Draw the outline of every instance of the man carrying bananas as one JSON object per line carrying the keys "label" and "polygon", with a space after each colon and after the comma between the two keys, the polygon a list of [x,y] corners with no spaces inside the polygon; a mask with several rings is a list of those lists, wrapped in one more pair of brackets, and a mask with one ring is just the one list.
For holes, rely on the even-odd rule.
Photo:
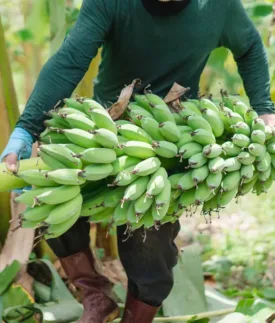
{"label": "man carrying bananas", "polygon": [[[144,85],[151,84],[153,92],[161,96],[166,94],[174,82],[191,87],[190,96],[194,98],[197,94],[200,77],[212,50],[221,46],[229,48],[233,53],[251,105],[265,121],[267,125],[275,126],[275,119],[273,105],[270,98],[270,83],[267,58],[260,36],[245,12],[240,0],[84,0],[78,20],[58,51],[43,67],[35,87],[1,158],[5,160],[10,171],[16,171],[17,159],[30,157],[33,143],[42,131],[45,113],[54,107],[59,100],[70,96],[88,69],[99,48],[103,45],[102,60],[94,89],[96,100],[105,105],[115,101],[121,89],[135,78],[140,78]],[[118,238],[120,258],[128,276],[128,295],[122,323],[150,323],[164,300],[170,293],[173,283],[172,270],[177,261],[177,250],[173,241],[179,232],[179,223],[162,225],[159,231],[150,230],[144,243],[142,229],[135,231],[132,237],[123,243],[123,227],[118,227]],[[111,296],[110,282],[96,270],[94,258],[89,249],[89,223],[80,221],[60,238],[48,240],[49,244],[59,258],[68,277],[74,285],[82,290],[84,313],[80,323],[100,323],[112,321],[118,314],[118,308]]]}

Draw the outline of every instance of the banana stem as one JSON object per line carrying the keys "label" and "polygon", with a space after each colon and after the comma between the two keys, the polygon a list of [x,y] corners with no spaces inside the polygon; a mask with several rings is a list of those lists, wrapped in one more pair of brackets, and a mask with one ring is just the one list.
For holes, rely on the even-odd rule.
{"label": "banana stem", "polygon": [[[196,320],[199,320],[205,318],[210,318],[214,317],[223,316],[235,312],[235,308],[230,308],[228,309],[220,310],[218,311],[206,312],[195,315],[176,316],[172,317],[158,317],[153,320],[153,322],[186,322],[192,319],[196,318]],[[117,319],[113,322],[120,322],[120,319]]]}
{"label": "banana stem", "polygon": [[[7,171],[5,163],[1,163],[0,166],[0,192],[5,192],[24,187],[25,186],[29,186],[22,179],[11,173]],[[40,158],[32,158],[27,160],[23,160],[19,162],[19,171],[32,170],[36,169],[45,170],[49,169]]]}

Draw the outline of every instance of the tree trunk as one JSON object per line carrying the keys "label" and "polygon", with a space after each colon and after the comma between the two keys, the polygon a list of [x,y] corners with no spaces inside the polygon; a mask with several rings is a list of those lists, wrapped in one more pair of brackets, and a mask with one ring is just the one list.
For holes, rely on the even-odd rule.
{"label": "tree trunk", "polygon": [[[13,83],[11,70],[4,34],[4,29],[1,20],[1,15],[0,17],[0,85],[0,126],[1,130],[0,143],[0,151],[2,152],[6,145],[8,141],[11,131],[14,127],[18,119],[19,115],[17,100]],[[0,240],[3,243],[5,240],[8,230],[11,211],[10,204],[10,193],[0,193]]]}

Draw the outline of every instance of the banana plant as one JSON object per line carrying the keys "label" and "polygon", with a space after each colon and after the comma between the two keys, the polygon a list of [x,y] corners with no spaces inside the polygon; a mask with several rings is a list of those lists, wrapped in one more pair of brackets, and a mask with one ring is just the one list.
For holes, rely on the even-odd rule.
{"label": "banana plant", "polygon": [[[14,86],[9,58],[4,33],[4,29],[0,14],[0,62],[1,60],[0,69],[0,125],[1,129],[0,146],[0,151],[3,151],[11,132],[15,125],[19,116],[19,111],[18,106],[17,99]],[[9,226],[10,214],[11,210],[10,201],[10,193],[0,193],[0,208],[1,212],[0,217],[0,241],[3,243],[5,240]]]}

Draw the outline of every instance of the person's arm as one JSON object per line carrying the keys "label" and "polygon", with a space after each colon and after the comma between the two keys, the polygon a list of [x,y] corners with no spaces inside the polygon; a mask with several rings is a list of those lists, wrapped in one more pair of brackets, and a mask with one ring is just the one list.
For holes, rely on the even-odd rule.
{"label": "person's arm", "polygon": [[92,59],[96,56],[98,50],[103,43],[111,27],[113,17],[112,13],[114,1],[110,1],[110,4],[106,5],[104,0],[84,0],[77,21],[67,37],[65,39],[62,45],[56,54],[50,58],[41,71],[34,89],[28,101],[25,109],[16,126],[21,127],[28,131],[35,137],[41,133],[44,127],[43,122],[45,119],[45,113],[54,107],[59,100],[70,97],[72,93],[85,74],[88,69]]}
{"label": "person's arm", "polygon": [[245,89],[250,101],[252,108],[256,110],[259,115],[270,114],[274,114],[274,106],[271,100],[270,93],[270,79],[268,65],[267,55],[259,33],[247,15],[243,6],[240,0],[228,0],[228,5],[227,16],[221,38],[220,45],[224,46],[231,50],[237,63],[240,75],[242,77]]}

